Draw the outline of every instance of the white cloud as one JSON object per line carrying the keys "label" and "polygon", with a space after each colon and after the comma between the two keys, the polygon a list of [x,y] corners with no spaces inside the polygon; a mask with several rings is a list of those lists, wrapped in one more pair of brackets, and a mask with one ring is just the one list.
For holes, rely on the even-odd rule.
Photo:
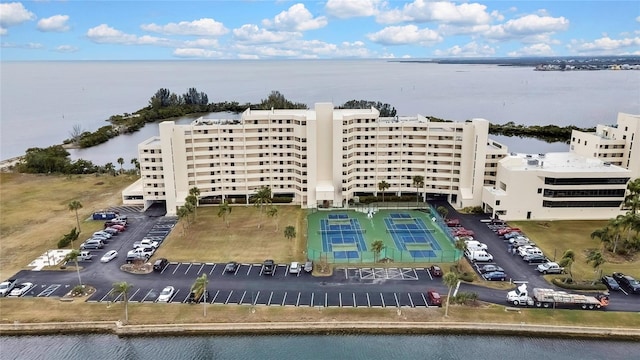
{"label": "white cloud", "polygon": [[510,20],[503,24],[492,26],[484,34],[487,38],[498,39],[510,39],[536,35],[537,34],[547,34],[567,30],[569,26],[569,20],[563,17],[556,18],[548,16],[531,15],[527,15],[519,18]]}
{"label": "white cloud", "polygon": [[634,19],[638,22],[640,22],[640,16],[639,16]]}
{"label": "white cloud", "polygon": [[393,26],[387,27],[375,33],[365,35],[372,41],[381,44],[390,45],[412,44],[429,45],[441,41],[442,39],[438,33],[427,28],[421,29],[414,25],[408,25],[404,26]]}
{"label": "white cloud", "polygon": [[7,28],[11,26],[18,25],[24,22],[32,20],[36,18],[35,14],[26,9],[21,3],[17,2],[11,3],[0,3],[0,34],[4,35],[8,32]]}
{"label": "white cloud", "polygon": [[474,41],[466,44],[462,46],[456,45],[445,50],[438,50],[434,51],[434,56],[471,57],[480,57],[495,56],[495,49],[487,45],[480,45]]}
{"label": "white cloud", "polygon": [[596,53],[609,54],[614,51],[623,49],[634,46],[640,46],[640,37],[631,38],[613,39],[607,36],[595,40],[591,42],[577,41],[573,41],[569,48],[580,53]]}
{"label": "white cloud", "polygon": [[220,58],[222,54],[216,51],[208,50],[197,48],[178,48],[174,50],[173,55],[177,57],[186,58]]}
{"label": "white cloud", "polygon": [[19,44],[7,42],[1,42],[0,47],[5,48],[10,48],[31,49],[40,49],[44,48],[44,45],[40,43],[31,43],[33,42],[23,44]]}
{"label": "white cloud", "polygon": [[71,53],[75,52],[79,50],[77,47],[70,45],[61,45],[57,47],[56,47],[55,51],[63,53]]}
{"label": "white cloud", "polygon": [[210,18],[201,18],[203,19],[195,20],[190,22],[186,21],[182,21],[178,23],[169,23],[165,25],[149,24],[140,25],[142,30],[169,35],[184,35],[207,36],[217,37],[228,33],[229,31],[223,24]]}
{"label": "white cloud", "polygon": [[549,56],[554,55],[554,51],[552,49],[548,44],[544,43],[535,44],[528,46],[524,47],[516,51],[510,52],[509,51],[508,56],[514,57],[525,56]]}
{"label": "white cloud", "polygon": [[238,58],[249,59],[284,58],[312,59],[323,58],[370,58],[374,56],[366,47],[362,41],[348,42],[343,42],[339,44],[328,43],[320,40],[295,40],[289,42],[276,44],[260,45],[251,45],[243,43],[235,43],[232,50]]}
{"label": "white cloud", "polygon": [[211,48],[218,47],[219,44],[217,39],[205,38],[207,39],[204,38],[200,39],[184,41],[183,46],[189,48]]}
{"label": "white cloud", "polygon": [[287,10],[280,13],[273,18],[273,20],[266,19],[262,21],[263,25],[267,28],[271,28],[286,31],[299,31],[299,32],[318,29],[327,25],[327,18],[323,16],[314,18],[312,14],[306,9],[304,4],[299,3],[292,6]]}
{"label": "white cloud", "polygon": [[149,36],[143,36],[139,37],[132,34],[128,34],[113,28],[106,24],[102,24],[93,28],[92,28],[87,31],[87,37],[92,41],[96,43],[121,44],[126,45],[158,45],[165,46],[169,45],[169,41],[167,39]]}
{"label": "white cloud", "polygon": [[233,30],[234,38],[239,41],[249,43],[279,43],[296,39],[303,35],[299,32],[271,31],[259,28],[257,25],[251,24],[246,24],[238,28]]}
{"label": "white cloud", "polygon": [[498,12],[488,13],[487,6],[477,3],[466,3],[456,4],[452,2],[444,1],[440,1],[414,0],[413,2],[405,5],[402,10],[396,9],[392,9],[388,11],[382,12],[378,18],[378,22],[389,23],[393,23],[402,21],[407,22],[435,22],[459,24],[487,24],[491,22],[492,18],[498,18],[501,16]]}
{"label": "white cloud", "polygon": [[55,15],[50,17],[39,20],[37,24],[37,29],[44,32],[67,32],[70,28],[66,21],[70,20],[68,15]]}
{"label": "white cloud", "polygon": [[328,0],[325,6],[327,13],[335,17],[343,19],[358,17],[364,17],[373,16],[378,13],[378,7],[382,0]]}

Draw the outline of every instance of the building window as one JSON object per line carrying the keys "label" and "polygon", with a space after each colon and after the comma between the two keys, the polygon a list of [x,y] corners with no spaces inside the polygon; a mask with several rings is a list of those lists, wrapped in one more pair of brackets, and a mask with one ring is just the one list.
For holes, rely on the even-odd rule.
{"label": "building window", "polygon": [[538,188],[537,191],[538,194],[541,194],[542,192],[542,188]]}

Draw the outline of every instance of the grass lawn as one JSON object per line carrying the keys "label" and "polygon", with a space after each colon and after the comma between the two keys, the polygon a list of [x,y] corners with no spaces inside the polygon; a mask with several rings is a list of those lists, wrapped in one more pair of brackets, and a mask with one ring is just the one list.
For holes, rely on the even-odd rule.
{"label": "grass lawn", "polygon": [[[592,265],[587,263],[586,259],[591,250],[602,249],[599,239],[591,239],[590,235],[593,231],[606,225],[608,221],[555,221],[545,222],[523,221],[508,223],[514,227],[518,227],[542,249],[547,256],[553,259],[554,253],[556,254],[556,261],[560,259],[565,250],[572,249],[575,254],[575,261],[571,268],[575,280],[593,280],[596,276]],[[602,253],[607,261],[601,267],[605,275],[614,272],[622,272],[640,279],[640,256],[636,255],[633,259],[613,255],[609,253]]]}
{"label": "grass lawn", "polygon": [[[260,215],[259,209],[253,206],[232,206],[232,213],[226,217],[229,223],[228,228],[222,217],[218,216],[218,206],[198,207],[195,221],[185,228],[186,220],[181,220],[153,257],[165,257],[172,261],[195,262],[226,262],[231,260],[248,263],[260,263],[269,258],[281,263],[296,261],[302,262],[306,260],[306,211],[297,206],[288,205],[282,206],[277,206],[278,212],[276,216],[270,217],[265,214]],[[284,236],[284,229],[288,226],[295,226],[297,237],[288,241]]]}
{"label": "grass lawn", "polygon": [[102,228],[103,222],[88,220],[93,212],[113,206],[121,205],[121,191],[137,178],[129,175],[113,176],[77,175],[71,176],[0,173],[0,280],[13,275],[49,249],[56,249],[58,240],[76,226],[75,212],[68,211],[68,203],[77,199],[84,207],[78,211],[80,217],[82,234],[80,234],[79,241],[83,241],[95,231]]}

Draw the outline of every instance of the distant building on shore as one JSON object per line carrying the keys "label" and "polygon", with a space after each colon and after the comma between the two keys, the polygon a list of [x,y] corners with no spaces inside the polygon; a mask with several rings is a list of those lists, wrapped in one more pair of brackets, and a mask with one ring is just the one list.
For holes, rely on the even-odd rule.
{"label": "distant building on shore", "polygon": [[[295,204],[305,208],[347,208],[362,196],[381,195],[379,184],[384,181],[390,186],[385,191],[385,195],[418,195],[424,200],[435,198],[446,200],[456,208],[478,206],[490,213],[505,219],[539,219],[584,218],[606,218],[619,211],[624,194],[618,196],[633,172],[623,167],[574,151],[564,155],[546,154],[549,158],[543,171],[543,160],[537,155],[539,170],[533,171],[533,156],[510,154],[505,146],[488,138],[489,121],[477,118],[467,122],[433,122],[423,116],[382,118],[376,109],[335,109],[332,103],[317,103],[312,110],[246,110],[239,120],[198,119],[187,125],[177,125],[171,121],[161,122],[159,136],[151,138],[138,145],[141,179],[123,191],[123,203],[149,205],[155,202],[166,202],[168,215],[175,215],[177,207],[183,205],[190,188],[199,187],[201,203],[246,203],[258,189],[267,185],[278,200]],[[600,192],[576,198],[579,194],[563,195],[558,192],[548,192],[563,187],[546,178],[595,178],[627,179],[615,184],[588,183],[571,185],[572,189],[590,189],[615,190],[605,194]],[[561,155],[574,160],[575,172],[562,171],[551,174]],[[516,190],[522,185],[536,183],[533,194]],[[416,190],[414,176],[422,176],[425,186]],[[577,170],[579,163],[588,163],[590,167]],[[556,201],[565,195],[576,201]],[[639,127],[640,119],[629,115]],[[595,201],[599,211],[592,211]]]}

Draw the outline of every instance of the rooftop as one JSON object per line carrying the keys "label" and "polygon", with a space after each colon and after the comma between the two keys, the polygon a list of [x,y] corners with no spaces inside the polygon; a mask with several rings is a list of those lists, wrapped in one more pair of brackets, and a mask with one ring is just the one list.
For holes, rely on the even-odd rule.
{"label": "rooftop", "polygon": [[618,166],[603,161],[599,159],[582,156],[571,152],[559,152],[557,153],[535,154],[512,153],[499,162],[504,166],[512,170],[541,170],[553,172],[580,172],[617,173],[627,171]]}

